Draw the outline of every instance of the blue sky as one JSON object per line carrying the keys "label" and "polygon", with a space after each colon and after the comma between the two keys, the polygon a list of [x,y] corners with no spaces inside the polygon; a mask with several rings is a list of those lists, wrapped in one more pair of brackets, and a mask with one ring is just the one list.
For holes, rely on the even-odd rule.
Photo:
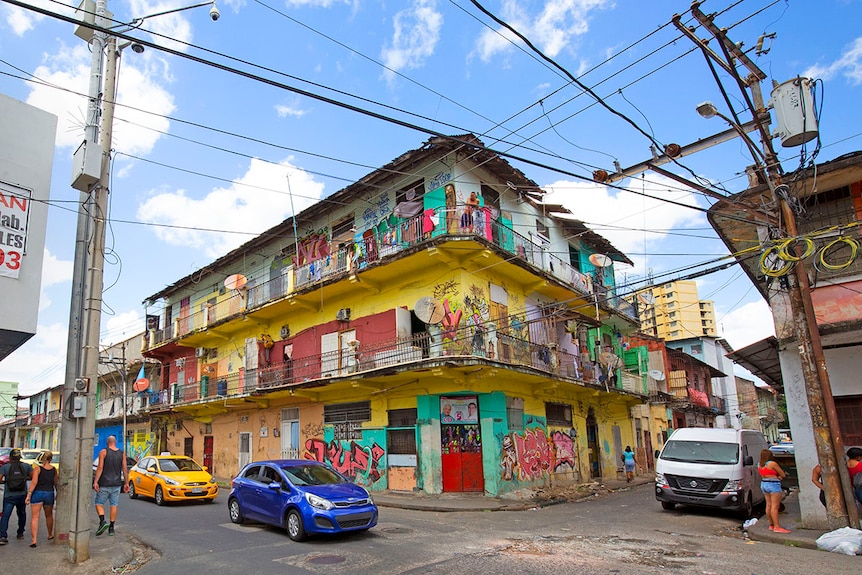
{"label": "blue sky", "polygon": [[[266,83],[151,48],[140,54],[125,49],[120,66],[102,331],[106,344],[134,335],[144,327],[142,300],[257,234],[427,140],[429,134],[296,93],[274,84],[291,86],[432,131],[450,134],[474,132],[489,146],[547,165],[548,169],[511,161],[551,195],[630,256],[636,266],[617,269],[620,284],[703,262],[728,253],[700,212],[662,201],[709,207],[708,199],[654,174],[623,180],[619,185],[658,199],[587,183],[565,172],[588,177],[593,169],[632,165],[650,158],[648,133],[659,142],[685,145],[728,128],[720,119],[704,120],[694,107],[707,99],[729,113],[703,56],[670,22],[676,12],[689,23],[690,0],[482,0],[483,7],[507,22],[640,129],[599,104],[467,0],[233,0],[218,3],[222,18],[212,23],[206,7],[147,19],[132,35],[264,79]],[[78,192],[70,188],[71,156],[82,140],[91,52],[68,23],[0,2],[0,92],[55,113],[59,119],[38,334],[0,364],[0,380],[20,382],[22,394],[62,384]],[[858,31],[862,7],[860,0],[787,1],[753,0],[707,0],[701,7],[746,50],[754,48],[761,34],[777,34],[751,57],[769,77],[762,87],[768,99],[772,80],[780,83],[800,75],[817,79],[818,98],[822,98],[820,163],[862,147],[859,101],[862,79],[862,37]],[[737,349],[773,333],[768,309],[747,278],[737,268],[698,279],[701,299],[714,299],[720,333]],[[682,159],[686,169],[732,193],[745,188],[744,169],[752,160],[737,139]],[[110,0],[107,7],[120,22],[195,3]],[[793,170],[803,157],[801,148],[782,148],[776,142],[785,170]],[[719,71],[735,108],[747,119],[739,90]],[[70,5],[50,0],[31,0],[34,5],[71,16]],[[664,167],[690,178],[692,173],[672,164]],[[811,159],[815,142],[806,145],[804,160]]]}

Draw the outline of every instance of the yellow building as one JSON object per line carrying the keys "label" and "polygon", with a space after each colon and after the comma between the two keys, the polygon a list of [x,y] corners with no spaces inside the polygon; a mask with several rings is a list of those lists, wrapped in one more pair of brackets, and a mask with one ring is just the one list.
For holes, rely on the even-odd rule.
{"label": "yellow building", "polygon": [[716,337],[715,317],[713,301],[699,299],[696,281],[680,280],[638,292],[631,302],[637,301],[642,328],[644,332],[662,339],[669,341],[707,336]]}
{"label": "yellow building", "polygon": [[485,148],[472,134],[455,138],[434,138],[233,251],[148,298],[145,356],[160,361],[162,370],[145,393],[157,449],[185,453],[199,459],[219,478],[231,478],[248,461],[283,458],[317,458],[373,490],[474,491],[494,496],[523,487],[617,476],[624,445],[637,445],[629,409],[647,399],[646,373],[626,363],[626,336],[639,326],[633,305],[615,296],[613,262],[631,262],[562,207],[545,205],[538,184]]}

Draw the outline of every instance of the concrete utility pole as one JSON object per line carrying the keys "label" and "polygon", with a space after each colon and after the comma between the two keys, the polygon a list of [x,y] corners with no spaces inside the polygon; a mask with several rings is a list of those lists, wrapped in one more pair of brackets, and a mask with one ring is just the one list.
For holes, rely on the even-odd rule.
{"label": "concrete utility pole", "polygon": [[[107,173],[110,164],[105,158],[110,152],[110,138],[102,148],[100,179],[87,193],[81,193],[82,204],[79,209],[73,277],[73,285],[67,354],[66,379],[64,383],[61,443],[61,452],[71,464],[62,466],[58,496],[57,541],[68,540],[70,560],[76,564],[89,560],[89,510],[91,491],[90,483],[95,422],[94,392],[98,379],[98,348],[100,328],[105,201],[107,190],[107,178],[102,179]],[[88,95],[89,100],[84,145],[90,147],[89,153],[94,153],[100,136],[99,122],[102,87],[103,54],[107,37],[105,33],[94,30],[90,41],[91,59],[91,71]],[[106,27],[107,0],[96,0],[95,25]],[[72,411],[76,397],[83,397],[86,402],[86,417],[73,417]],[[113,101],[113,94],[107,98]]]}
{"label": "concrete utility pole", "polygon": [[[823,472],[823,482],[827,500],[828,525],[833,529],[850,525],[859,528],[859,517],[848,472],[843,463],[844,446],[840,436],[837,416],[819,330],[814,311],[807,271],[803,263],[797,262],[794,268],[795,281],[790,282],[789,291],[790,303],[811,416],[817,453]],[[749,146],[758,172],[769,187],[774,201],[778,202],[788,237],[797,237],[796,216],[788,201],[790,188],[782,183],[782,168],[772,145],[769,114],[764,105],[760,84],[767,77],[726,34],[714,24],[712,16],[704,14],[699,7],[702,2],[694,1],[691,8],[692,15],[718,40],[724,59],[713,51],[675,16],[674,21],[678,29],[695,42],[709,58],[717,63],[735,79],[753,115],[761,138],[763,163],[753,145]],[[751,74],[744,81],[737,72],[734,61],[742,63]],[[739,129],[738,123],[713,111],[717,115]],[[801,257],[801,248],[798,244],[793,250]],[[748,136],[740,129],[740,136],[746,140]],[[752,92],[750,99],[746,88]],[[838,465],[839,456],[842,464]]]}

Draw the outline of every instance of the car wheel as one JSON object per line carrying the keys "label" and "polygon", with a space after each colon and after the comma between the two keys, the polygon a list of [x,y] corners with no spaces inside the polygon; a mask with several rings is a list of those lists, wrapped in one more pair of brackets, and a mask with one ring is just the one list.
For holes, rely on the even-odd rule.
{"label": "car wheel", "polygon": [[662,508],[666,510],[671,510],[675,509],[676,505],[676,503],[663,501],[662,503],[661,501]]}
{"label": "car wheel", "polygon": [[156,505],[162,506],[167,502],[165,502],[163,490],[161,486],[157,486],[155,492],[154,497]]}
{"label": "car wheel", "polygon": [[229,516],[232,523],[238,524],[242,524],[244,521],[241,510],[240,505],[237,499],[233,498],[228,502],[229,512]]}
{"label": "car wheel", "polygon": [[134,482],[130,481],[129,483],[129,487],[128,492],[130,499],[137,499],[138,495],[135,489]]}
{"label": "car wheel", "polygon": [[286,524],[287,533],[291,540],[296,541],[303,541],[306,537],[306,535],[301,515],[297,510],[291,510],[288,514]]}

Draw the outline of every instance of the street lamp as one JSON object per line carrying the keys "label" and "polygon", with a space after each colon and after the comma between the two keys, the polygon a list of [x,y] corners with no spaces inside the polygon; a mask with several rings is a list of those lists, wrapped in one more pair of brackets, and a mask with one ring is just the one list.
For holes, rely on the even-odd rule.
{"label": "street lamp", "polygon": [[[62,417],[61,453],[74,454],[74,465],[62,466],[61,471],[57,519],[58,540],[68,539],[71,559],[75,564],[89,560],[89,510],[91,499],[90,481],[95,431],[95,407],[92,390],[87,386],[76,388],[75,381],[98,382],[99,344],[102,298],[106,213],[110,178],[110,158],[116,90],[116,73],[121,50],[130,45],[135,53],[143,53],[143,46],[130,41],[118,45],[117,38],[104,31],[122,28],[126,31],[137,28],[148,18],[211,5],[210,17],[214,22],[221,17],[214,0],[133,19],[130,23],[108,26],[107,0],[83,0],[81,4],[85,22],[96,27],[78,26],[76,34],[88,40],[92,54],[84,144],[75,152],[72,187],[82,192],[77,224],[66,373],[64,385],[64,406]],[[73,412],[70,408],[81,404],[81,399],[86,399],[84,410]],[[106,50],[107,58],[103,93],[102,70]],[[100,154],[93,150],[102,136]]]}

